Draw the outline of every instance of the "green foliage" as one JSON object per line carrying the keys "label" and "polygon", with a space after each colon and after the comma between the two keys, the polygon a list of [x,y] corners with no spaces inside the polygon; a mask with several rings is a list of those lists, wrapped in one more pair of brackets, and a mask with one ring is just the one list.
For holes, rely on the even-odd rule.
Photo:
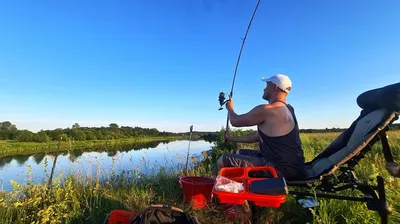
{"label": "green foliage", "polygon": [[15,125],[11,124],[11,122],[7,121],[3,121],[5,122],[0,122],[0,140],[11,140],[15,139],[15,138],[17,134],[17,129]]}
{"label": "green foliage", "polygon": [[[47,190],[46,183],[37,185],[29,184],[22,186],[14,182],[14,190],[10,192],[0,192],[0,223],[104,223],[107,215],[114,209],[121,209],[139,212],[152,204],[168,204],[181,208],[190,214],[195,216],[203,223],[233,223],[224,217],[223,207],[215,203],[211,203],[206,209],[194,210],[187,204],[183,203],[182,191],[179,185],[176,173],[167,172],[163,169],[153,175],[144,175],[139,170],[131,169],[117,175],[112,172],[102,179],[97,176],[84,178],[78,173],[72,173],[61,183],[60,179],[55,179],[51,189]],[[315,198],[321,205],[311,210],[304,210],[292,195],[288,195],[286,202],[278,209],[259,207],[255,208],[254,223],[380,223],[380,219],[376,212],[367,209],[365,203],[331,199]],[[382,154],[381,146],[377,144],[373,148],[360,163],[355,171],[361,182],[375,183],[376,174],[383,175],[386,186],[387,201],[392,208],[394,212],[389,215],[389,223],[400,223],[400,179],[391,177],[384,168],[385,164]],[[224,132],[223,128],[216,134],[217,138],[211,151],[203,152],[203,160],[195,162],[196,166],[187,173],[181,172],[181,175],[205,176],[216,177],[215,161],[224,153],[235,153],[238,148],[257,148],[256,144],[243,144],[224,142]],[[311,134],[301,134],[303,146],[309,160],[313,158],[331,142],[338,135],[334,133]],[[389,142],[397,160],[399,159],[400,147],[400,131],[389,132]],[[230,133],[234,135],[242,135],[251,130],[238,130]],[[362,196],[358,193],[349,190],[344,192],[347,196]]]}
{"label": "green foliage", "polygon": [[77,128],[73,128],[75,129],[72,129],[71,133],[71,137],[75,140],[79,141],[83,141],[86,140],[86,136],[84,132],[81,130]]}
{"label": "green foliage", "polygon": [[[10,121],[0,122],[0,140],[14,140],[20,142],[41,142],[58,141],[61,137],[64,141],[68,139],[77,141],[109,140],[133,138],[154,137],[182,137],[187,138],[190,133],[183,133],[161,132],[155,128],[148,128],[121,126],[115,123],[111,123],[108,127],[82,127],[77,123],[73,124],[71,128],[64,128],[66,129],[59,128],[52,130],[41,130],[40,132],[36,133],[26,130],[19,130]],[[199,134],[191,136],[194,138],[201,138],[202,133],[197,133]]]}
{"label": "green foliage", "polygon": [[58,128],[52,131],[47,131],[47,134],[50,136],[51,140],[56,141],[57,141],[62,137],[66,137],[63,135],[65,135],[62,129],[60,128]]}
{"label": "green foliage", "polygon": [[49,142],[50,141],[50,137],[46,134],[46,132],[42,130],[43,131],[41,131],[34,135],[33,140],[33,141],[41,143]]}
{"label": "green foliage", "polygon": [[116,123],[112,123],[108,126],[113,130],[118,130],[119,128],[119,127]]}
{"label": "green foliage", "polygon": [[[0,140],[14,140],[22,142],[28,142],[32,141],[39,142],[58,141],[62,137],[65,139],[70,139],[78,141],[91,140],[108,140],[126,138],[153,137],[164,137],[179,136],[187,138],[190,134],[189,132],[179,133],[160,131],[155,128],[147,128],[123,126],[119,126],[118,124],[114,123],[109,124],[108,127],[81,127],[78,123],[74,123],[71,128],[64,128],[66,129],[59,128],[52,130],[42,130],[47,136],[47,137],[42,133],[33,133],[27,130],[18,130],[15,125],[8,121],[0,122]],[[220,136],[220,132],[206,132],[192,131],[192,138],[200,138],[210,142],[214,142],[218,140]],[[335,128],[327,128],[325,129],[301,129],[300,133],[338,133],[343,131],[345,129]],[[391,129],[400,129],[400,124],[395,124],[391,125]],[[247,132],[250,130],[237,130],[232,133],[242,134],[243,132]]]}
{"label": "green foliage", "polygon": [[22,142],[29,142],[33,141],[34,137],[34,135],[31,131],[25,130],[20,131],[17,135],[16,140]]}
{"label": "green foliage", "polygon": [[77,123],[76,123],[72,125],[72,129],[79,129],[80,127],[81,126]]}
{"label": "green foliage", "polygon": [[85,137],[86,135],[86,140],[95,140],[97,139],[96,134],[94,131],[88,130],[84,132]]}
{"label": "green foliage", "polygon": [[25,223],[66,223],[64,222],[80,214],[80,203],[77,199],[77,191],[75,191],[72,181],[68,180],[61,186],[59,181],[49,190],[46,185],[21,185],[13,181],[12,182],[14,189],[10,192],[4,193],[0,200],[0,211],[6,213],[14,211],[10,213],[21,213],[25,215],[20,218],[13,220],[13,217],[6,218],[10,221]]}

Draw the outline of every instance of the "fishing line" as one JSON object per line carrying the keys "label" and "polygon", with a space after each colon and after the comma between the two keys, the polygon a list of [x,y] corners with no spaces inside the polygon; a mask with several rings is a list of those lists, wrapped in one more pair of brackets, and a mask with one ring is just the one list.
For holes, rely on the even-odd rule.
{"label": "fishing line", "polygon": [[[234,75],[230,92],[229,99],[225,101],[225,97],[223,92],[221,92],[219,96],[220,106],[221,106],[220,109],[221,110],[223,105],[233,97],[233,91],[236,77],[237,73],[238,66],[240,61],[243,48],[249,31],[253,20],[256,13],[261,0],[258,0],[258,1],[253,13],[247,28],[244,38],[240,38],[242,39],[242,43],[238,57],[235,68]],[[229,119],[229,112],[227,115],[226,128],[225,133],[229,132],[228,131]]]}
{"label": "fishing line", "polygon": [[259,4],[261,0],[259,0],[255,8],[248,26],[245,35],[243,39],[242,37],[242,43],[238,57],[234,73],[230,95],[230,99],[233,95],[233,91],[236,77],[238,67],[242,52],[245,42],[247,38],[247,35],[249,31],[254,17],[257,11]]}

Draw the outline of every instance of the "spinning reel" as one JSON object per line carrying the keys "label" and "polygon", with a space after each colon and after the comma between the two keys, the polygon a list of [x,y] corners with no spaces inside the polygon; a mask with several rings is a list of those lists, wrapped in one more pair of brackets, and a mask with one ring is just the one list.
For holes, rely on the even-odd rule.
{"label": "spinning reel", "polygon": [[220,92],[219,95],[219,100],[220,106],[219,110],[220,110],[224,109],[221,107],[231,99],[226,100],[225,95],[225,93],[224,92]]}

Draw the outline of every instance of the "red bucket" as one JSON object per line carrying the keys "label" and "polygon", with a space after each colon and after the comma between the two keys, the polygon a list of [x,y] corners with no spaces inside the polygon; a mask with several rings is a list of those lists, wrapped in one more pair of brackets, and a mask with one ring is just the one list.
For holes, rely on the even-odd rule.
{"label": "red bucket", "polygon": [[181,176],[180,181],[183,191],[183,198],[185,202],[187,202],[191,203],[194,208],[199,209],[203,208],[211,201],[212,191],[215,181],[215,179],[206,177],[188,176],[186,177],[182,177]]}

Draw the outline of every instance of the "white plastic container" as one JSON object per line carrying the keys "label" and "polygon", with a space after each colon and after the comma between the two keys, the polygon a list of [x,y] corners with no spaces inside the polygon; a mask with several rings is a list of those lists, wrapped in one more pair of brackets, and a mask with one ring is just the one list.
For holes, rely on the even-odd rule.
{"label": "white plastic container", "polygon": [[239,182],[234,181],[228,178],[221,176],[217,176],[216,181],[214,186],[215,190],[219,191],[235,193],[243,192],[244,190],[244,184]]}

